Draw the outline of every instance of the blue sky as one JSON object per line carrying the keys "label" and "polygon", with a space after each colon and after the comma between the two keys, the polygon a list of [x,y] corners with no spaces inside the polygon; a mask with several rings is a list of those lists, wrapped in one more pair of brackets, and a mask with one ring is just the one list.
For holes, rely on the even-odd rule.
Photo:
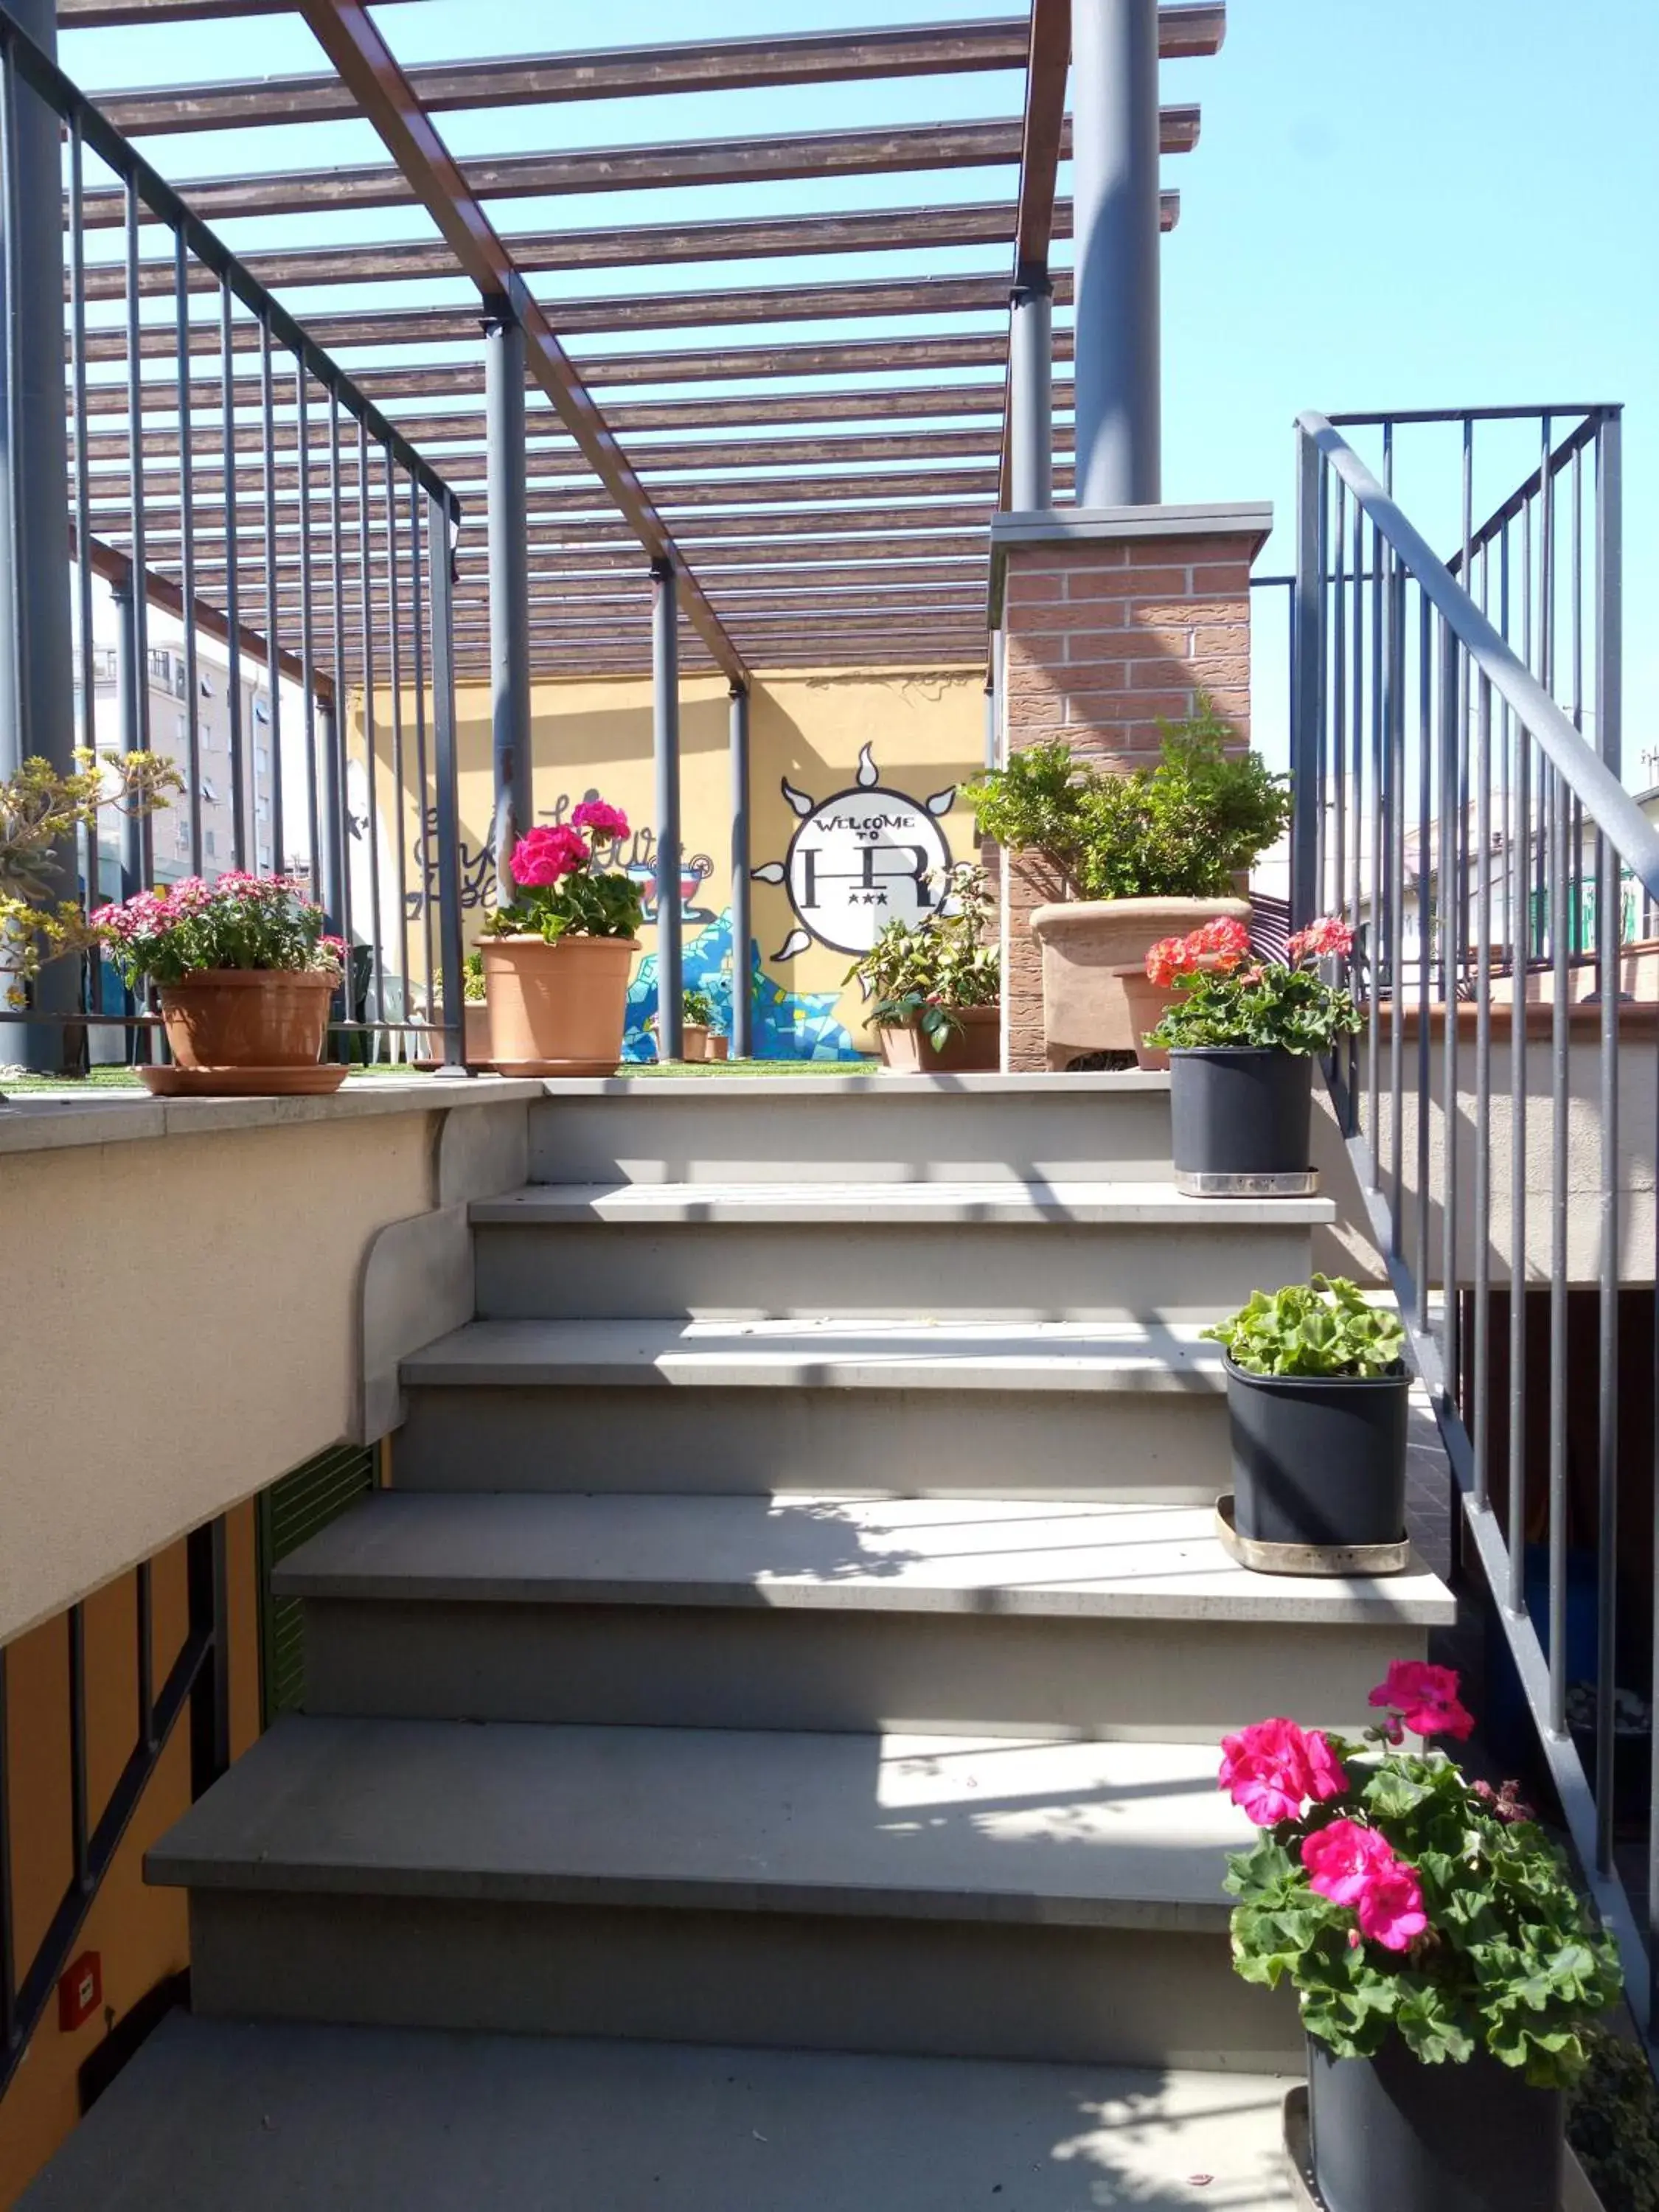
{"label": "blue sky", "polygon": [[[1659,601],[1659,290],[1652,228],[1659,210],[1659,141],[1645,110],[1659,76],[1659,8],[1641,0],[1235,0],[1221,57],[1164,68],[1164,97],[1203,104],[1200,149],[1164,165],[1184,213],[1164,252],[1165,496],[1173,500],[1270,497],[1286,515],[1295,411],[1615,399],[1626,403],[1626,777],[1641,783],[1643,748],[1659,744],[1659,629],[1650,611]],[[524,0],[422,0],[380,10],[381,24],[404,60],[1011,14],[1011,0],[721,0],[690,12],[671,0],[611,0],[602,11],[524,5]],[[439,122],[458,153],[1012,113],[1021,98],[1017,76],[968,76],[442,117]],[[66,36],[64,64],[88,88],[316,68],[319,55],[301,22],[294,17]],[[675,204],[647,194],[507,205],[503,228],[603,222],[988,198],[1011,189],[1007,170],[902,179],[705,190]],[[153,141],[151,157],[173,177],[381,158],[365,125],[296,131],[258,131]],[[1455,535],[1455,452],[1428,439],[1401,479],[1405,503],[1443,544]],[[737,269],[738,283],[994,265],[1000,257],[972,250]],[[537,283],[544,292],[696,288],[708,271],[642,270]],[[1495,434],[1480,448],[1481,483],[1493,505],[1533,458]],[[403,210],[338,222],[329,238],[428,235],[424,216]],[[320,240],[314,222],[233,224],[226,234],[239,247]],[[799,335],[860,336],[861,325],[802,325]],[[414,296],[358,289],[349,305]],[[1289,563],[1282,530],[1266,563]],[[420,297],[466,297],[460,283]]]}

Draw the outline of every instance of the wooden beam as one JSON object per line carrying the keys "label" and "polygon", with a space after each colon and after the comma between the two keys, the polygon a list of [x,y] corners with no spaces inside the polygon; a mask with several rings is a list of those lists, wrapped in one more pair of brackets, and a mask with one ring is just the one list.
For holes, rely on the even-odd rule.
{"label": "wooden beam", "polygon": [[[854,280],[834,284],[767,287],[551,301],[538,306],[516,275],[521,319],[532,316],[551,335],[550,315],[568,333],[698,328],[720,325],[915,314],[990,313],[1006,307],[1007,277],[993,274]],[[481,319],[476,307],[308,315],[306,327],[318,343],[331,349],[461,343],[477,340]],[[127,343],[123,331],[94,330],[88,335],[87,359],[97,362],[125,360]],[[171,322],[145,325],[139,345],[142,356],[170,358],[176,350],[176,334]],[[189,348],[192,353],[218,352],[221,338],[217,319],[189,325]],[[249,320],[233,325],[234,350],[252,352],[259,343],[258,328]],[[1071,300],[1070,273],[1055,274],[1056,301]],[[362,0],[305,0],[307,6],[362,5]],[[560,349],[568,374],[576,377],[575,366]]]}
{"label": "wooden beam", "polygon": [[746,683],[746,667],[542,310],[529,292],[481,204],[475,198],[362,0],[301,0],[307,22],[484,299],[499,302],[523,330],[526,369],[552,402],[591,466],[652,559],[678,573],[685,615],[734,685]]}
{"label": "wooden beam", "polygon": [[[1025,61],[1027,21],[1018,15],[985,21],[768,36],[416,66],[406,73],[412,95],[428,112],[724,90],[1017,70]],[[94,96],[112,122],[128,136],[342,118],[358,112],[351,87],[333,76],[312,74]],[[64,28],[272,12],[271,0],[257,8],[251,0],[59,0],[58,21]],[[1159,8],[1159,51],[1165,59],[1217,52],[1224,32],[1224,6],[1188,4]]]}
{"label": "wooden beam", "polygon": [[[974,335],[933,335],[617,354],[579,355],[577,363],[590,387],[599,390],[739,380],[872,374],[925,374],[949,368],[1002,366],[1006,354],[1006,337],[988,333]],[[358,370],[352,381],[374,402],[477,395],[483,392],[483,367],[475,362]],[[106,381],[88,386],[88,415],[126,415],[125,381]],[[217,414],[222,400],[217,377],[191,380],[188,403],[198,413]],[[178,387],[170,379],[145,380],[145,407],[164,413],[177,413]],[[260,406],[260,380],[251,375],[234,379],[233,398],[237,409]],[[1054,332],[1056,359],[1071,359],[1073,342],[1068,328]]]}
{"label": "wooden beam", "polygon": [[[1014,163],[1020,156],[1020,125],[1013,121],[949,126],[912,126],[903,131],[842,132],[656,148],[603,149],[473,159],[463,165],[463,174],[479,198],[490,201],[613,191],[675,191],[705,184],[771,182],[828,175],[892,174]],[[197,179],[179,187],[194,210],[210,222],[283,215],[367,211],[409,205],[414,199],[407,181],[394,165],[370,165]],[[1162,110],[1161,147],[1167,155],[1188,152],[1199,143],[1200,109],[1190,104]],[[125,199],[118,190],[100,187],[83,193],[81,218],[87,230],[115,228],[125,222]]]}
{"label": "wooden beam", "polygon": [[[997,245],[1014,238],[1018,210],[1011,201],[928,208],[862,210],[857,213],[503,234],[503,243],[524,274],[763,258]],[[250,252],[243,260],[248,274],[271,290],[454,277],[454,257],[441,240]],[[112,261],[87,269],[83,292],[88,301],[122,301],[127,291],[125,265]],[[175,296],[175,267],[171,256],[139,264],[138,291],[145,298]],[[1052,236],[1070,237],[1071,203],[1054,204],[1051,192],[1048,212]],[[216,272],[193,264],[187,271],[188,291],[217,292]]]}
{"label": "wooden beam", "polygon": [[1015,242],[1015,273],[1048,271],[1051,238],[1071,234],[1070,204],[1066,203],[1063,216],[1055,198],[1060,161],[1070,149],[1065,99],[1070,60],[1071,0],[1033,0],[1028,61]]}

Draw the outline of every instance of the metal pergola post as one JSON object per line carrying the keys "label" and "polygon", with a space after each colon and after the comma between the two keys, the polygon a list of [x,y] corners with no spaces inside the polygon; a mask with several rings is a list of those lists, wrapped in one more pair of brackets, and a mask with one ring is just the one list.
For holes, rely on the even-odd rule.
{"label": "metal pergola post", "polygon": [[514,842],[533,825],[532,761],[528,560],[526,526],[526,356],[523,328],[506,301],[491,301],[485,325],[488,556],[494,777],[493,842],[499,902],[510,903],[514,889],[508,866]]}
{"label": "metal pergola post", "polygon": [[1161,500],[1158,44],[1158,0],[1073,0],[1072,25],[1075,266],[1076,502],[1080,507],[1156,504]]}
{"label": "metal pergola post", "polygon": [[730,792],[732,820],[730,899],[732,955],[731,1027],[728,1050],[732,1059],[744,1060],[753,1057],[753,991],[750,965],[751,911],[750,782],[750,694],[746,687],[736,686],[731,692],[729,729]]}
{"label": "metal pergola post", "polygon": [[[59,118],[6,67],[0,88],[0,604],[3,684],[0,685],[0,777],[11,773],[28,757],[43,757],[60,774],[71,771],[75,743],[67,447],[64,431],[64,376],[63,317],[64,258]],[[12,1048],[29,1069],[47,1073],[66,1068],[78,1044],[61,1022],[25,1024]],[[80,1002],[79,962],[61,958],[46,963],[33,985],[33,1003],[43,1013],[73,1014]],[[56,0],[0,0],[3,9],[45,52],[56,58]],[[74,896],[76,871],[72,850],[59,860],[58,896]]]}
{"label": "metal pergola post", "polygon": [[1009,387],[1010,434],[1010,501],[1014,511],[1048,512],[1054,504],[1052,284],[1046,270],[1021,270],[1012,295]]}
{"label": "metal pergola post", "polygon": [[681,912],[680,750],[677,576],[672,562],[659,560],[652,564],[653,597],[653,752],[655,772],[655,848],[658,1008],[658,1055],[662,1061],[678,1061],[683,1056],[683,975]]}

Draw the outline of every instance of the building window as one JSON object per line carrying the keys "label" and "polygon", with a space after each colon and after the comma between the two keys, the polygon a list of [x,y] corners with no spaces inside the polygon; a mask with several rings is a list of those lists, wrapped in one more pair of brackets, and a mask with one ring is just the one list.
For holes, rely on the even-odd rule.
{"label": "building window", "polygon": [[205,855],[210,858],[216,857],[216,840],[215,831],[209,830],[204,833],[204,848]]}

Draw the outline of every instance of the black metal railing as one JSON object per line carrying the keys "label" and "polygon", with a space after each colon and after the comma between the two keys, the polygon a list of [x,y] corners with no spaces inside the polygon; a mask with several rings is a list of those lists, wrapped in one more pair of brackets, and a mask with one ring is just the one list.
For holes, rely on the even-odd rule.
{"label": "black metal railing", "polygon": [[[16,673],[28,660],[16,556],[0,564],[9,582],[7,720],[13,757],[63,756],[68,731],[87,749],[150,750],[174,759],[185,787],[167,813],[128,823],[118,856],[83,832],[73,886],[89,905],[189,874],[293,873],[309,885],[356,954],[336,1027],[362,1051],[391,1048],[379,1041],[441,1029],[445,1063],[462,1061],[462,995],[452,588],[460,501],[447,484],[3,10],[0,13],[0,264],[15,289],[23,219],[16,156],[21,127],[42,111],[54,117],[64,143],[64,372],[75,672],[62,671],[64,723],[56,732],[31,729],[39,705]],[[117,1028],[143,1041],[155,1018],[125,1000],[100,959],[87,959],[77,993],[46,990],[0,1021]],[[40,302],[15,301],[4,322],[7,450],[62,428],[27,421],[22,331]],[[88,191],[112,183],[125,196],[125,219],[114,258],[88,259]],[[15,465],[3,528],[13,550],[27,544]],[[114,653],[99,638],[98,579],[115,599]],[[159,616],[177,632],[166,646],[150,641]]]}
{"label": "black metal railing", "polygon": [[[1336,910],[1356,929],[1365,1028],[1328,1069],[1335,1105],[1460,1490],[1468,1540],[1503,1632],[1494,1664],[1509,1670],[1601,1911],[1620,1938],[1638,2017],[1659,2027],[1652,1968],[1659,1905],[1654,1560],[1656,1333],[1654,1184],[1659,971],[1635,945],[1659,886],[1659,833],[1620,782],[1620,410],[1598,406],[1299,421],[1292,756],[1297,785],[1291,885],[1297,920]],[[1416,505],[1453,549],[1443,560],[1403,508],[1402,479],[1428,460]],[[1478,490],[1497,466],[1511,485],[1487,506]],[[1378,452],[1374,470],[1345,433]]]}
{"label": "black metal railing", "polygon": [[[37,1947],[19,1972],[12,1875],[13,1810],[9,1784],[8,1650],[0,1645],[0,2097],[3,2095],[75,1951],[82,1928],[179,1721],[189,1712],[191,1797],[200,1797],[230,1764],[228,1644],[225,1523],[220,1517],[185,1538],[186,1628],[159,1689],[154,1684],[157,1644],[150,1562],[133,1570],[137,1686],[134,1743],[106,1804],[94,1813],[88,1790],[87,1685],[83,1608],[75,1604],[62,1616],[69,1741],[69,1881]],[[29,1813],[37,1842],[39,1810]]]}

